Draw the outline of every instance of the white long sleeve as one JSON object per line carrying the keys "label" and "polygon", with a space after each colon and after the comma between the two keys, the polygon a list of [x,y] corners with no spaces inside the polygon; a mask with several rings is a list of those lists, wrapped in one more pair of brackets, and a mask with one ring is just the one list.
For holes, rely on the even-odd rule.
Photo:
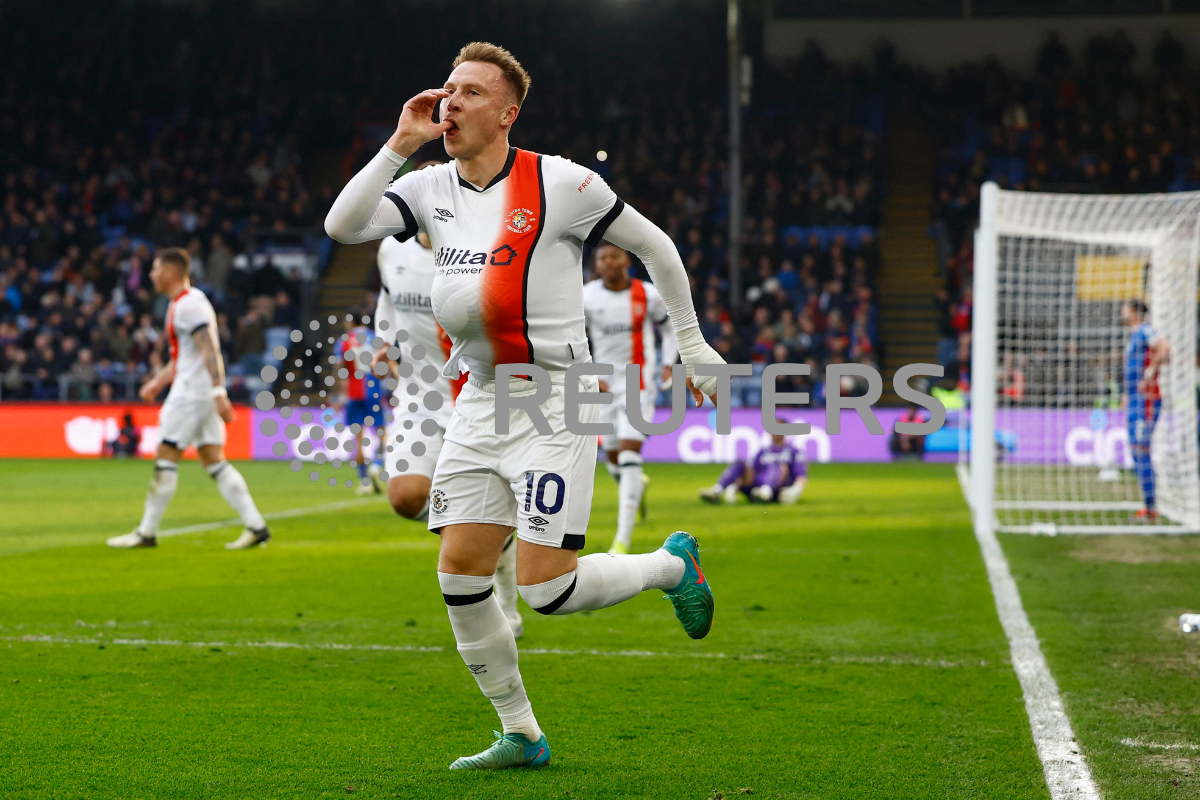
{"label": "white long sleeve", "polygon": [[332,239],[345,244],[355,244],[382,238],[407,231],[405,221],[397,205],[384,196],[396,172],[407,161],[385,145],[342,189],[329,211],[325,221],[325,230]]}
{"label": "white long sleeve", "polygon": [[703,338],[691,296],[689,277],[677,249],[668,235],[627,204],[603,235],[605,239],[635,254],[644,264],[667,309],[681,359],[689,368],[688,373],[697,389],[710,397],[714,396],[717,388],[716,376],[695,376],[691,368],[698,364],[725,364],[724,360]]}
{"label": "white long sleeve", "polygon": [[662,340],[661,348],[663,365],[668,366],[674,364],[679,355],[677,342],[671,321],[667,320],[657,326]]}
{"label": "white long sleeve", "polygon": [[627,203],[621,212],[606,229],[604,239],[635,254],[644,264],[655,287],[662,297],[676,335],[682,337],[682,330],[698,326],[698,320],[692,300],[689,278],[679,253],[669,236]]}
{"label": "white long sleeve", "polygon": [[[377,301],[374,318],[375,336],[383,339],[387,346],[395,345],[397,336],[398,322],[396,308],[387,287],[381,287],[377,297]],[[387,322],[386,329],[381,328],[380,322]]]}

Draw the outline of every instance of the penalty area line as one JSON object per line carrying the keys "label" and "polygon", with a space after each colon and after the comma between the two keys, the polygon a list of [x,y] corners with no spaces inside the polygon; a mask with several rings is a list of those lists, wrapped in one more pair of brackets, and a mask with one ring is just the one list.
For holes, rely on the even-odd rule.
{"label": "penalty area line", "polygon": [[1000,620],[1010,645],[1011,660],[1022,690],[1034,741],[1052,800],[1100,800],[1100,795],[1066,714],[1058,688],[1042,652],[1035,632],[1024,609],[1015,580],[994,531],[973,526],[983,558]]}
{"label": "penalty area line", "polygon": [[[289,509],[263,514],[264,520],[270,521],[335,511],[379,502],[386,498],[373,496],[368,498],[356,498],[319,505]],[[239,517],[225,520],[167,529],[159,531],[155,536],[163,538],[211,531],[228,527],[243,526]]]}

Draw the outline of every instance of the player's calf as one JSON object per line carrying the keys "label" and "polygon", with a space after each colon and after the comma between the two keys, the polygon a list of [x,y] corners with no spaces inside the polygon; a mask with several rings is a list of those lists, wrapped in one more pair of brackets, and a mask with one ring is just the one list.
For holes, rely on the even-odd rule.
{"label": "player's calf", "polygon": [[142,520],[134,531],[128,534],[109,538],[106,542],[109,547],[125,549],[156,546],[156,534],[162,517],[176,491],[178,480],[178,466],[177,461],[160,456],[155,463],[153,476],[147,490]]}
{"label": "player's calf", "polygon": [[[538,742],[542,735],[524,688],[518,665],[518,655],[514,635],[493,590],[493,576],[472,576],[439,571],[438,577],[459,652],[482,692],[493,704],[503,724],[504,734],[522,734],[531,742]],[[495,766],[517,766],[514,762]]]}
{"label": "player's calf", "polygon": [[533,609],[542,615],[564,615],[586,610],[597,610],[615,605],[628,599],[647,589],[671,590],[677,587],[685,574],[686,567],[681,558],[662,548],[651,553],[631,555],[593,554],[578,559],[575,568],[544,582],[517,585],[520,594]]}

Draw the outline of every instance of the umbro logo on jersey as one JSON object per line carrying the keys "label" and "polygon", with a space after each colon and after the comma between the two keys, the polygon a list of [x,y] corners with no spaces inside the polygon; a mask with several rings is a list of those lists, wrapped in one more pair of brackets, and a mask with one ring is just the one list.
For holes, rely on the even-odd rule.
{"label": "umbro logo on jersey", "polygon": [[528,522],[534,525],[545,525],[549,523],[549,520],[546,519],[539,516],[535,516],[529,518]]}
{"label": "umbro logo on jersey", "polygon": [[438,221],[446,221],[454,218],[453,213],[446,209],[438,208],[434,208],[438,216],[434,218]]}
{"label": "umbro logo on jersey", "polygon": [[492,251],[490,262],[488,258],[489,253],[471,251],[467,249],[447,248],[440,248],[435,255],[435,266],[439,267],[463,265],[480,265],[489,264],[499,266],[506,266],[512,263],[518,254],[512,246],[505,244]]}

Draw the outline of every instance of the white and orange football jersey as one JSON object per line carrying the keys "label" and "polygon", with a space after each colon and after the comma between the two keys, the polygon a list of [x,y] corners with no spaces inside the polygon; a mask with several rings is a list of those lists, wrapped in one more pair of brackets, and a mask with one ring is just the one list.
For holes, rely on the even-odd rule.
{"label": "white and orange football jersey", "polygon": [[602,280],[596,279],[584,286],[585,315],[593,359],[596,363],[614,365],[614,378],[623,386],[624,365],[637,364],[641,366],[642,383],[640,388],[654,387],[657,370],[657,355],[655,345],[655,328],[669,324],[667,310],[658,292],[652,284],[636,279],[624,291],[613,291],[606,288]]}
{"label": "white and orange football jersey", "polygon": [[[388,345],[397,344],[401,352],[400,360],[410,362],[419,371],[424,363],[434,365],[442,374],[451,348],[451,341],[433,317],[431,296],[435,270],[432,250],[422,246],[415,237],[402,242],[393,237],[382,239],[377,255],[377,263],[381,278],[381,289],[376,306],[374,335],[383,339]],[[462,381],[452,381],[443,376],[430,385],[444,396],[438,417],[448,419]],[[405,331],[406,337],[403,342],[397,343],[397,331]],[[421,347],[422,359],[414,358],[413,347]],[[387,322],[386,330],[380,326],[380,322]]]}
{"label": "white and orange football jersey", "polygon": [[171,359],[175,361],[175,372],[168,396],[181,397],[210,398],[213,387],[212,378],[193,337],[197,332],[205,331],[212,340],[214,352],[220,353],[215,311],[204,292],[195,287],[190,287],[174,297],[168,306],[165,319],[164,330],[170,346]]}
{"label": "white and orange football jersey", "polygon": [[422,230],[431,238],[435,272],[432,290],[432,313],[454,343],[445,367],[447,376],[458,377],[460,360],[479,378],[493,379],[497,363],[533,363],[552,372],[562,372],[573,363],[590,361],[584,318],[582,262],[583,244],[597,244],[624,206],[600,176],[564,158],[511,148],[504,169],[485,187],[476,187],[460,177],[453,162],[405,174],[391,184],[384,196],[395,204],[404,220],[404,231],[395,237],[403,241]]}

